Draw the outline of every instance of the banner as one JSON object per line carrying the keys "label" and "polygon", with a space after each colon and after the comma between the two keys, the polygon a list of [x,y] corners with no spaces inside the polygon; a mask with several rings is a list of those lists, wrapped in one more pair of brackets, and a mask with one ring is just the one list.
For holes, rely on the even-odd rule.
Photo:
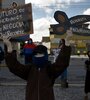
{"label": "banner", "polygon": [[56,21],[60,24],[68,24],[69,26],[70,23],[68,17],[65,12],[61,11],[57,11],[54,13],[54,17]]}
{"label": "banner", "polygon": [[0,12],[0,35],[3,35],[1,34],[10,36],[13,38],[14,38],[22,36],[29,34],[32,34],[33,32],[33,25],[32,12],[32,8],[31,3],[21,6],[19,6],[14,8],[6,9],[2,9]]}
{"label": "banner", "polygon": [[67,29],[72,28],[73,35],[74,34],[82,36],[90,36],[90,29],[88,27],[89,24],[85,24],[85,23],[90,21],[90,15],[79,15],[72,17],[68,19],[68,16],[66,15],[67,14],[61,11],[56,11],[54,15],[55,20],[59,23],[58,24],[54,24],[50,25],[50,29],[53,31],[50,31],[50,34],[53,34],[62,35],[66,33]]}
{"label": "banner", "polygon": [[61,24],[52,24],[54,25],[50,25],[50,27],[52,30],[51,29],[50,34],[52,34],[63,35],[66,31],[68,28],[68,26]]}
{"label": "banner", "polygon": [[78,26],[79,25],[85,24],[83,23],[88,22],[90,21],[90,15],[78,15],[73,17],[72,17],[69,19],[70,23],[72,26],[74,25]]}
{"label": "banner", "polygon": [[74,34],[82,36],[90,36],[90,29],[83,28],[73,27],[72,28],[73,35]]}
{"label": "banner", "polygon": [[54,31],[50,31],[50,34],[54,34],[63,35],[70,26],[70,23],[67,15],[65,15],[67,14],[62,11],[56,11],[54,14],[54,16],[55,20],[60,24],[54,24],[50,25],[50,28]]}

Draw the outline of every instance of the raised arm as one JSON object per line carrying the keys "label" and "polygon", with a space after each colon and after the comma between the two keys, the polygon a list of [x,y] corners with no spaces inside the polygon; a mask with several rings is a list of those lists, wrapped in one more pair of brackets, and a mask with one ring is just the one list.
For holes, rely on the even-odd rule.
{"label": "raised arm", "polygon": [[11,39],[5,36],[3,36],[3,41],[5,45],[7,48],[7,52],[5,54],[5,59],[7,66],[11,72],[23,79],[27,80],[28,75],[30,70],[30,66],[26,66],[22,64],[20,64],[16,57],[16,53],[15,50],[12,50],[12,45],[10,41],[8,40]]}
{"label": "raised arm", "polygon": [[69,65],[70,58],[71,52],[71,47],[70,46],[66,46],[63,50],[60,51],[58,56],[55,62],[55,63],[52,64],[50,68],[50,74],[55,78],[57,78],[60,74],[61,76],[61,74]]}

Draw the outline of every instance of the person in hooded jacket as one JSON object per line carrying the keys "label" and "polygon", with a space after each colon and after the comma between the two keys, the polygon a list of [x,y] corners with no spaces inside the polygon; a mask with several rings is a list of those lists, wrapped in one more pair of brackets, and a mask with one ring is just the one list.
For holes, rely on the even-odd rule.
{"label": "person in hooded jacket", "polygon": [[28,64],[32,62],[32,53],[34,49],[36,46],[33,42],[33,41],[30,37],[27,41],[27,43],[25,44],[23,48],[23,52],[22,52],[24,56],[25,60],[25,64]]}
{"label": "person in hooded jacket", "polygon": [[41,45],[36,46],[33,52],[32,63],[31,63],[28,65],[21,64],[16,58],[14,53],[13,55],[13,51],[12,49],[11,42],[6,38],[8,37],[3,36],[3,41],[4,43],[7,47],[7,52],[5,56],[5,59],[7,66],[11,72],[23,79],[27,81],[26,90],[25,100],[55,100],[54,96],[54,92],[53,89],[54,83],[56,79],[60,74],[61,76],[61,73],[65,70],[69,63],[67,61],[69,56],[67,57],[65,57],[66,52],[65,50],[61,50],[55,62],[52,64],[48,61],[48,57],[47,48],[45,46]]}

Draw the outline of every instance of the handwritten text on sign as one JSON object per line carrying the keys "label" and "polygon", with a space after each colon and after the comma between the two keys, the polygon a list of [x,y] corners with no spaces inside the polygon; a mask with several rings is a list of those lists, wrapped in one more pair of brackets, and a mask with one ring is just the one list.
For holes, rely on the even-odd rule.
{"label": "handwritten text on sign", "polygon": [[5,9],[0,12],[0,35],[3,34],[4,35],[8,35],[14,37],[21,36],[27,34],[27,33],[32,34],[33,32],[33,28],[32,15],[32,11],[31,4],[25,4],[27,5],[16,7],[18,8]]}

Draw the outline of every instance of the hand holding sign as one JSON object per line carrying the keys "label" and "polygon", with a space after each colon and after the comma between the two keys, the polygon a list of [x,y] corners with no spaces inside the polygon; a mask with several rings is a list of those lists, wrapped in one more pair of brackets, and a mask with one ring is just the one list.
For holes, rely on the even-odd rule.
{"label": "hand holding sign", "polygon": [[10,41],[9,41],[11,38],[11,36],[2,35],[2,38],[4,43],[7,47],[7,49],[9,53],[12,52],[12,45]]}

